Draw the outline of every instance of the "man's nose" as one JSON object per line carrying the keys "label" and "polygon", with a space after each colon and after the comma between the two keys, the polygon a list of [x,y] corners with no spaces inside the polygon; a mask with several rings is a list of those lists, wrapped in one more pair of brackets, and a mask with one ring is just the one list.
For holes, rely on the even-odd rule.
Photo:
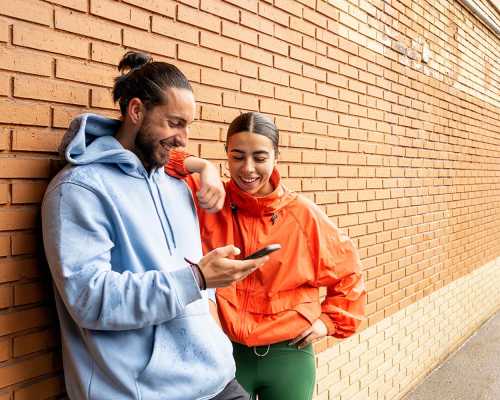
{"label": "man's nose", "polygon": [[188,139],[188,133],[189,129],[186,127],[180,132],[176,135],[176,146],[181,147],[186,147]]}

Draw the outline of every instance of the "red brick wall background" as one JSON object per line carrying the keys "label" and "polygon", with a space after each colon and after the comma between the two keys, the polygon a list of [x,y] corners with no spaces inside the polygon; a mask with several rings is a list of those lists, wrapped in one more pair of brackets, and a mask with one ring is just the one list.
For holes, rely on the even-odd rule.
{"label": "red brick wall background", "polygon": [[[197,120],[192,130],[189,150],[221,164],[225,156],[222,142],[227,123],[242,111],[257,110],[273,116],[282,133],[280,170],[288,186],[305,194],[323,207],[330,217],[354,239],[361,252],[368,289],[368,326],[375,323],[500,255],[500,112],[499,39],[456,1],[394,0],[219,0],[0,0],[0,400],[53,399],[63,394],[56,320],[46,270],[36,253],[41,241],[37,233],[39,207],[59,141],[71,118],[86,110],[117,117],[110,93],[118,60],[127,49],[141,49],[179,66],[193,83],[198,101]],[[430,62],[422,63],[422,52],[429,47]]]}

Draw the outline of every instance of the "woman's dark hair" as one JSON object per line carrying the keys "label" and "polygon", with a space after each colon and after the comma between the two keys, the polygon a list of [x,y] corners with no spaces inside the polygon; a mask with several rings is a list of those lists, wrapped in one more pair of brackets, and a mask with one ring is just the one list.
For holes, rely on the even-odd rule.
{"label": "woman's dark hair", "polygon": [[226,146],[231,136],[238,133],[244,132],[248,132],[262,135],[268,138],[272,141],[276,156],[278,154],[279,140],[279,131],[273,121],[263,114],[256,112],[249,112],[240,115],[233,120],[228,128],[226,140]]}
{"label": "woman's dark hair", "polygon": [[140,52],[129,51],[123,57],[118,65],[118,70],[123,74],[115,79],[113,91],[113,101],[119,103],[121,114],[126,115],[128,104],[131,99],[137,97],[149,108],[159,104],[165,104],[165,98],[163,91],[168,88],[173,88],[186,89],[192,91],[192,87],[186,77],[178,68],[171,64],[164,62],[155,62],[150,55]]}

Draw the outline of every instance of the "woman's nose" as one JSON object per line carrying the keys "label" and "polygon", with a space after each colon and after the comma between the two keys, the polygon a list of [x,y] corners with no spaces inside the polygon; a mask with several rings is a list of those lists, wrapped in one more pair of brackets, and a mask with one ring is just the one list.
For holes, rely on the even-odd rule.
{"label": "woman's nose", "polygon": [[253,172],[255,170],[255,166],[253,160],[251,160],[247,159],[245,162],[243,167],[246,172]]}

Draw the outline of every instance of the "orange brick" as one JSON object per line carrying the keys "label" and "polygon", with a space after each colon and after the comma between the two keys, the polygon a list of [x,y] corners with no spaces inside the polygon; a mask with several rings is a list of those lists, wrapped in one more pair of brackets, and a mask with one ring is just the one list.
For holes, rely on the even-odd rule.
{"label": "orange brick", "polygon": [[[52,123],[53,127],[67,129],[71,121],[77,116],[85,111],[83,108],[79,108],[61,107],[54,106],[53,111],[53,121]],[[105,114],[102,111],[101,114]]]}
{"label": "orange brick", "polygon": [[191,125],[189,135],[189,139],[194,139],[194,138],[198,139],[217,140],[221,139],[220,133],[221,129],[219,126],[209,123],[204,123],[197,121]]}
{"label": "orange brick", "polygon": [[316,92],[320,95],[326,96],[330,99],[327,100],[336,99],[338,98],[338,88],[328,84],[322,83],[317,83],[316,86]]}
{"label": "orange brick", "polygon": [[10,255],[11,251],[10,250],[11,243],[10,240],[10,236],[6,235],[2,235],[1,237],[0,235],[0,255],[2,256],[6,256]]}
{"label": "orange brick", "polygon": [[317,95],[310,93],[304,92],[304,96],[303,101],[305,105],[308,105],[313,106],[319,108],[327,108],[327,98],[322,96]]}
{"label": "orange brick", "polygon": [[241,44],[241,58],[247,59],[258,63],[267,65],[272,66],[273,64],[273,58],[272,54],[268,53],[267,51],[244,44]]}
{"label": "orange brick", "polygon": [[111,42],[121,44],[121,28],[117,26],[112,25],[94,17],[72,11],[61,9],[55,9],[55,27],[58,29]]}
{"label": "orange brick", "polygon": [[[316,10],[320,13],[326,16],[330,19],[337,20],[339,19],[339,10],[335,8],[327,2],[323,1],[318,1],[320,2],[316,2]],[[346,6],[347,8],[347,3]]]}
{"label": "orange brick", "polygon": [[238,90],[240,87],[240,77],[225,72],[206,69],[202,69],[201,74],[201,83],[231,89]]}
{"label": "orange brick", "polygon": [[213,104],[220,105],[222,100],[222,90],[218,88],[210,87],[196,84],[192,84],[193,90],[195,97],[196,101]]}
{"label": "orange brick", "polygon": [[222,35],[238,40],[238,41],[247,43],[252,45],[257,46],[258,42],[258,36],[257,32],[246,28],[240,25],[227,21],[222,21]]}
{"label": "orange brick", "polygon": [[287,12],[295,15],[298,17],[302,17],[302,13],[303,7],[299,2],[292,0],[275,0],[274,3],[275,7],[276,7]]}
{"label": "orange brick", "polygon": [[26,25],[16,24],[13,29],[13,44],[15,45],[62,54],[69,55],[81,58],[87,58],[89,51],[89,41],[69,34],[53,31],[52,29],[39,27],[31,25]]}
{"label": "orange brick", "polygon": [[123,47],[99,42],[93,42],[91,46],[91,60],[113,65],[115,69],[119,62],[126,51]]}
{"label": "orange brick", "polygon": [[63,133],[58,131],[58,133],[34,128],[27,128],[15,127],[12,133],[12,149],[19,151],[39,151],[56,152],[62,137]]}
{"label": "orange brick", "polygon": [[273,97],[274,91],[274,86],[270,83],[253,80],[246,78],[241,78],[241,91],[243,92],[255,94],[269,97]]}
{"label": "orange brick", "polygon": [[64,82],[60,82],[26,76],[17,76],[14,81],[14,97],[51,101],[67,103],[79,105],[87,105],[88,103],[89,93],[88,88],[80,86],[70,85]]}
{"label": "orange brick", "polygon": [[348,53],[338,48],[329,46],[327,49],[327,56],[332,59],[343,63],[347,63],[348,61]]}
{"label": "orange brick", "polygon": [[298,32],[288,29],[288,27],[284,27],[280,25],[275,25],[274,36],[287,42],[295,45],[300,47],[302,44],[302,38],[303,36]]}
{"label": "orange brick", "polygon": [[52,8],[50,5],[37,0],[10,0],[7,2],[3,2],[1,12],[1,14],[17,18],[28,21],[50,26],[52,22]]}
{"label": "orange brick", "polygon": [[181,5],[178,5],[177,19],[180,21],[185,22],[192,25],[212,31],[216,33],[220,33],[221,24],[220,19],[216,17],[207,13],[196,10],[192,8]]}
{"label": "orange brick", "polygon": [[286,86],[288,86],[289,82],[289,74],[282,71],[276,70],[276,69],[263,66],[259,66],[259,79],[270,82]]}
{"label": "orange brick", "polygon": [[10,30],[8,22],[3,20],[0,20],[0,42],[7,42],[10,40],[9,37],[9,32]]}
{"label": "orange brick", "polygon": [[2,387],[7,386],[33,378],[39,376],[53,372],[56,370],[55,356],[51,354],[44,354],[13,364],[11,364],[0,369],[0,382],[2,382]]}
{"label": "orange brick", "polygon": [[327,76],[327,81],[329,84],[344,88],[348,88],[348,79],[345,77],[339,74],[335,73],[328,73]]}
{"label": "orange brick", "polygon": [[327,54],[327,50],[328,46],[312,37],[304,36],[303,38],[303,42],[302,47],[315,53],[320,54],[326,56]]}
{"label": "orange brick", "polygon": [[317,165],[319,166],[315,166],[315,176],[318,177],[329,177],[327,178],[333,177],[337,177],[338,175],[338,168],[337,166],[329,165]]}
{"label": "orange brick", "polygon": [[2,111],[0,114],[0,122],[2,123],[45,126],[49,125],[50,111],[47,105],[32,103],[17,101],[14,102],[6,99],[0,99],[0,108]]}
{"label": "orange brick", "polygon": [[[8,286],[0,286],[0,309],[5,308],[11,307],[13,303],[13,295],[12,287]],[[0,342],[0,361],[3,361],[8,358],[8,350],[6,353],[5,348],[5,342]],[[7,357],[4,356],[7,354]]]}
{"label": "orange brick", "polygon": [[86,62],[78,62],[66,60],[57,60],[56,65],[56,77],[75,81],[89,83],[101,86],[112,87],[114,83],[114,79],[118,74],[115,68],[93,64]]}
{"label": "orange brick", "polygon": [[111,89],[103,88],[91,88],[91,106],[94,107],[112,109],[118,109],[118,106],[113,102]]}
{"label": "orange brick", "polygon": [[300,164],[302,165],[290,165],[289,168],[289,176],[292,177],[314,177],[314,168],[316,167],[309,165],[304,165]]}
{"label": "orange brick", "polygon": [[152,31],[161,35],[187,42],[198,44],[199,40],[199,30],[195,28],[185,24],[165,18],[157,16],[152,16]]}
{"label": "orange brick", "polygon": [[222,59],[222,70],[225,71],[240,75],[248,76],[253,78],[257,78],[258,74],[258,68],[257,64],[244,60],[234,57],[228,57],[224,56]]}
{"label": "orange brick", "polygon": [[223,18],[233,21],[238,21],[239,17],[239,12],[238,8],[215,0],[201,0],[200,9],[209,13],[214,14]]}
{"label": "orange brick", "polygon": [[17,48],[12,48],[0,47],[0,68],[12,71],[23,72],[45,76],[51,76],[52,72],[52,57],[28,51],[24,51]]}
{"label": "orange brick", "polygon": [[290,108],[289,104],[290,103],[274,99],[260,99],[260,111],[265,113],[272,114],[276,114],[286,116],[290,115],[289,107]]}
{"label": "orange brick", "polygon": [[19,158],[0,158],[0,178],[47,178],[49,175],[49,160],[45,159],[30,159],[17,157]]}
{"label": "orange brick", "polygon": [[259,47],[272,52],[278,53],[285,56],[288,56],[289,46],[286,42],[279,39],[274,38],[270,36],[259,34]]}
{"label": "orange brick", "polygon": [[132,4],[142,8],[148,10],[170,17],[175,17],[175,4],[173,1],[161,0],[122,0],[126,3]]}
{"label": "orange brick", "polygon": [[312,24],[308,22],[303,20],[303,19],[292,16],[290,18],[290,25],[289,23],[290,29],[291,29],[295,30],[312,37],[316,37],[315,36],[316,27]]}
{"label": "orange brick", "polygon": [[227,109],[215,106],[203,105],[201,108],[201,116],[203,120],[208,121],[213,121],[217,122],[230,123],[235,117],[239,115],[239,111],[234,109]]}
{"label": "orange brick", "polygon": [[144,50],[156,54],[168,57],[174,57],[176,52],[175,45],[172,41],[162,36],[156,35],[146,32],[125,28],[123,32],[123,44],[128,47]]}
{"label": "orange brick", "polygon": [[306,148],[313,149],[315,146],[315,137],[311,135],[305,134],[300,134],[298,135],[291,135],[290,138],[290,146],[293,147]]}
{"label": "orange brick", "polygon": [[40,381],[37,381],[21,388],[15,390],[15,400],[31,400],[35,398],[49,398],[60,395],[64,393],[65,389],[64,381],[62,377],[58,376],[59,377],[54,377]]}
{"label": "orange brick", "polygon": [[257,13],[258,9],[258,0],[227,0],[227,2],[231,3],[239,7],[239,8],[247,10],[252,12],[253,13]]}
{"label": "orange brick", "polygon": [[285,100],[289,102],[302,103],[302,99],[303,95],[301,91],[296,89],[285,87],[280,86],[276,86],[275,89],[275,97],[278,99]]}
{"label": "orange brick", "polygon": [[11,92],[11,76],[7,74],[1,73],[0,74],[0,96],[9,96]]}
{"label": "orange brick", "polygon": [[223,95],[223,105],[227,107],[240,108],[238,109],[258,111],[259,107],[259,101],[257,97],[253,95],[249,95],[238,93],[230,92],[232,93],[224,92]]}
{"label": "orange brick", "polygon": [[221,64],[221,56],[213,51],[183,44],[178,44],[178,58],[182,60],[199,64],[214,68],[219,68]]}
{"label": "orange brick", "polygon": [[33,181],[31,182],[22,180],[24,181],[14,181],[12,184],[12,204],[23,203],[39,203],[42,199],[47,185],[47,181]]}
{"label": "orange brick", "polygon": [[302,75],[302,65],[300,62],[296,61],[278,55],[274,55],[274,67],[294,73],[298,75]]}
{"label": "orange brick", "polygon": [[[312,133],[320,135],[327,135],[327,124],[325,124],[320,122],[312,121],[304,121],[304,128],[303,126],[304,133]],[[325,148],[323,147],[318,147],[316,144],[316,148]]]}
{"label": "orange brick", "polygon": [[150,19],[148,13],[135,7],[131,7],[125,4],[109,0],[100,0],[97,2],[94,1],[90,2],[90,13],[98,16],[142,29],[147,30],[150,24]]}
{"label": "orange brick", "polygon": [[[276,116],[275,118],[275,122],[280,131],[302,132],[303,126],[303,125],[302,121],[291,118]],[[280,138],[283,136],[281,134]]]}
{"label": "orange brick", "polygon": [[[29,233],[19,233],[12,236],[12,255],[29,254],[34,254],[36,251],[36,238],[33,234]],[[29,271],[30,265],[21,264],[21,266]]]}
{"label": "orange brick", "polygon": [[282,25],[287,26],[289,25],[289,15],[286,13],[270,5],[261,2],[259,5],[259,15],[271,20]]}
{"label": "orange brick", "polygon": [[314,107],[299,105],[294,104],[290,105],[290,114],[292,118],[297,118],[315,120],[316,118],[316,110]]}
{"label": "orange brick", "polygon": [[301,89],[302,90],[312,92],[314,93],[315,91],[316,86],[316,82],[312,79],[294,75],[290,75],[290,86],[293,88]]}
{"label": "orange brick", "polygon": [[237,56],[239,53],[239,43],[234,40],[222,37],[218,35],[212,33],[201,31],[200,42],[201,46],[211,49],[217,50],[221,52],[231,54]]}
{"label": "orange brick", "polygon": [[318,121],[320,121],[335,125],[339,124],[339,114],[336,113],[331,111],[325,110],[317,110],[317,117]]}
{"label": "orange brick", "polygon": [[310,51],[299,48],[294,46],[290,46],[290,57],[293,59],[297,60],[314,65],[315,63],[315,53]]}
{"label": "orange brick", "polygon": [[202,143],[201,148],[200,155],[202,158],[213,159],[226,159],[226,155],[225,148],[223,143]]}
{"label": "orange brick", "polygon": [[36,209],[31,208],[19,207],[9,207],[0,209],[0,231],[12,230],[27,229],[34,228],[36,221],[37,213]]}
{"label": "orange brick", "polygon": [[[314,10],[312,10],[308,8],[304,8],[304,12],[303,16],[304,20],[306,20],[314,24],[315,25],[325,29],[327,28],[327,18],[324,16],[319,14]],[[331,16],[328,17],[331,18]]]}
{"label": "orange brick", "polygon": [[11,148],[11,130],[8,128],[1,128],[0,131],[0,150],[10,150]]}
{"label": "orange brick", "polygon": [[18,306],[33,303],[39,302],[47,298],[50,290],[47,286],[38,282],[31,283],[16,285],[14,288],[14,305]]}
{"label": "orange brick", "polygon": [[85,12],[87,11],[88,4],[88,0],[51,0],[51,3],[62,5],[66,7]]}
{"label": "orange brick", "polygon": [[257,15],[243,11],[242,10],[240,20],[241,25],[251,28],[259,32],[268,34],[273,36],[274,30],[274,24],[270,21],[263,18]]}

